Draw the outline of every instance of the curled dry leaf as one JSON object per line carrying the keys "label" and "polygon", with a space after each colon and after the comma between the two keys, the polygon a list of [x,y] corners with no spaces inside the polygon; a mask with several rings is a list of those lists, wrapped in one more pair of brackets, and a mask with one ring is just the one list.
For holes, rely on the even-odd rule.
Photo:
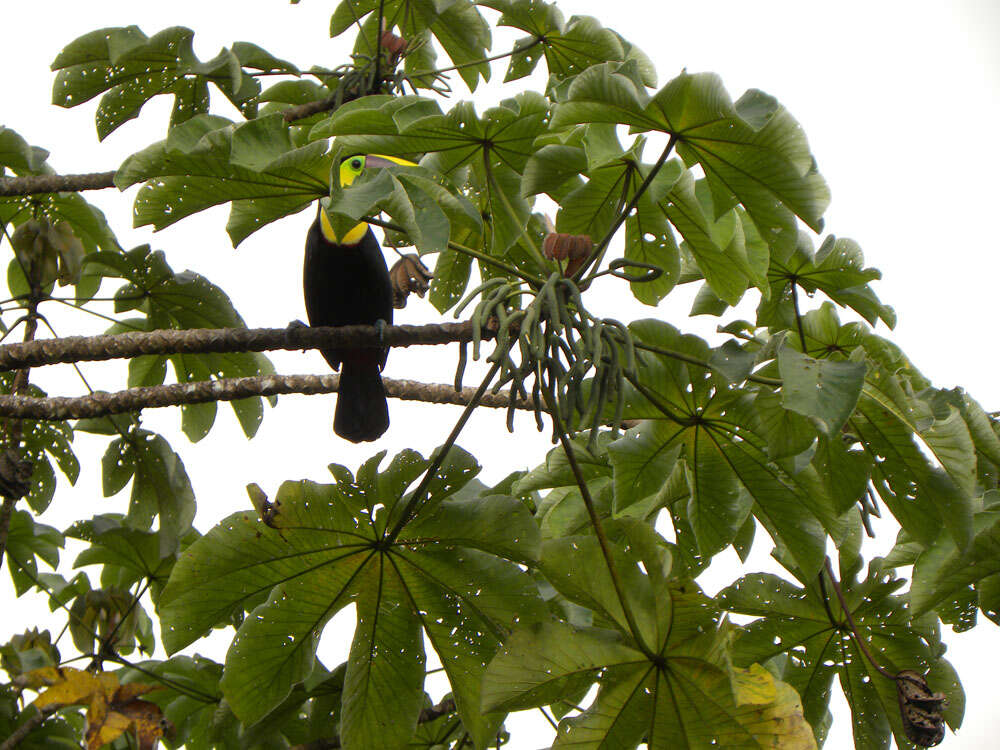
{"label": "curled dry leaf", "polygon": [[907,737],[916,744],[923,747],[932,747],[938,745],[944,738],[944,720],[940,711],[949,704],[947,698],[943,693],[932,693],[923,675],[911,670],[903,670],[896,677],[897,694],[903,723]]}
{"label": "curled dry leaf", "polygon": [[546,258],[567,262],[563,272],[564,276],[571,277],[589,257],[593,249],[593,241],[589,235],[576,235],[552,232],[545,236],[543,243],[543,253]]}
{"label": "curled dry leaf", "polygon": [[386,51],[390,60],[393,64],[397,63],[403,57],[408,46],[407,40],[394,34],[390,29],[382,32],[380,42],[382,49]]}
{"label": "curled dry leaf", "polygon": [[390,268],[390,277],[393,293],[393,307],[399,309],[405,307],[408,295],[412,292],[423,298],[428,289],[433,275],[416,254],[405,254]]}

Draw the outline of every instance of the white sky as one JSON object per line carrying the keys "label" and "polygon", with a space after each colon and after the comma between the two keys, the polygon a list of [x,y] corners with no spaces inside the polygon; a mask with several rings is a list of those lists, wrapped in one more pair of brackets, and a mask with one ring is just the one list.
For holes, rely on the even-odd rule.
{"label": "white sky", "polygon": [[[1000,410],[1000,388],[993,374],[998,358],[991,336],[1000,256],[995,230],[1000,154],[996,132],[1000,102],[1000,6],[991,0],[842,2],[710,0],[694,3],[580,0],[561,4],[565,14],[593,14],[650,55],[663,83],[682,69],[718,71],[734,98],[751,86],[773,93],[802,124],[834,196],[826,221],[827,231],[859,240],[869,263],[884,271],[875,291],[900,314],[892,338],[939,388],[963,386],[989,410]],[[149,35],[173,24],[195,29],[195,49],[203,60],[237,40],[253,41],[304,68],[317,64],[332,67],[345,61],[345,42],[327,37],[328,19],[336,3],[305,0],[296,7],[276,0],[149,3],[119,1],[82,4],[37,0],[7,14],[0,54],[3,124],[53,152],[49,162],[61,173],[109,170],[129,154],[163,137],[170,101],[154,100],[141,115],[98,145],[93,123],[94,103],[66,111],[49,105],[52,77],[48,66],[65,43],[97,27],[137,24]],[[376,446],[356,447],[335,439],[329,431],[334,397],[283,397],[277,410],[268,410],[258,438],[246,443],[226,406],[209,437],[193,446],[179,432],[179,417],[172,409],[146,413],[144,424],[167,434],[184,461],[199,501],[198,528],[204,532],[222,516],[248,506],[244,485],[253,480],[272,494],[284,478],[329,479],[324,466],[332,460],[353,467],[377,449],[415,448],[426,455],[445,438],[459,409],[390,402],[393,427]],[[151,241],[177,270],[192,268],[225,288],[250,326],[281,326],[304,315],[300,292],[302,245],[311,214],[301,214],[263,230],[233,251],[224,230],[226,210],[212,210],[156,235],[130,228],[132,190],[125,198],[110,190],[85,195],[104,210],[125,247]],[[965,725],[943,748],[976,750],[994,745],[1000,725],[985,654],[996,650],[997,629],[983,617],[973,634],[946,634],[950,658],[960,672],[968,697]],[[459,442],[486,463],[486,482],[539,462],[548,443],[523,419],[515,438],[502,431],[503,413],[478,411]],[[76,439],[83,470],[76,488],[62,487],[44,521],[57,527],[98,512],[124,511],[128,493],[106,500],[100,494],[100,440]],[[394,350],[386,375],[450,383],[455,360],[453,350]],[[4,620],[0,625],[0,643],[28,624],[52,622],[43,602],[16,601],[3,573]],[[717,321],[686,319],[690,296],[683,290],[655,313],[688,331],[710,336]],[[56,395],[77,395],[84,389],[70,369],[49,368],[32,372],[32,380]],[[625,321],[653,314],[610,284],[599,305]],[[273,355],[279,373],[326,372],[322,358],[314,353]],[[512,726],[525,728],[512,748],[537,748],[549,742],[548,726],[535,714]],[[351,625],[343,616],[329,627],[319,655],[330,667],[347,655],[336,627]],[[123,388],[119,364],[86,366],[94,388]],[[738,575],[735,555],[714,566],[704,584],[712,591]],[[850,747],[850,717],[835,707],[835,726],[827,748]],[[431,322],[439,317],[429,304],[417,301],[399,314],[396,322]],[[477,93],[477,101],[491,103],[532,83]],[[90,321],[55,315],[56,330],[75,333]],[[197,649],[221,660],[225,641],[215,637]],[[767,550],[758,545],[746,573],[768,565]],[[497,33],[493,52],[508,50],[511,34]],[[895,532],[887,528],[875,551],[890,545]],[[493,74],[502,81],[503,62]]]}

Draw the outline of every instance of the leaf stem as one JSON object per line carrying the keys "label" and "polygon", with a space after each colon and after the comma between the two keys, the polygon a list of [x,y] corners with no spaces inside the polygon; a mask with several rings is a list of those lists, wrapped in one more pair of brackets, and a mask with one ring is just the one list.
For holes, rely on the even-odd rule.
{"label": "leaf stem", "polygon": [[[612,554],[611,548],[576,456],[575,451],[560,417],[551,383],[545,383],[542,388],[546,406],[578,487],[608,569],[609,574],[631,635],[642,652],[653,661],[657,661],[659,657],[645,643],[628,601],[625,596],[621,578]],[[539,367],[536,371],[536,376],[542,383],[542,374]]]}
{"label": "leaf stem", "polygon": [[[644,343],[636,340],[634,343],[635,348],[659,354],[680,361],[714,371],[716,370],[711,363],[677,351]],[[746,380],[774,387],[781,387],[784,382],[780,379],[750,374],[746,378]]]}
{"label": "leaf stem", "polygon": [[677,134],[672,133],[663,151],[635,193],[601,241],[594,249],[589,257],[577,270],[574,274],[573,279],[579,286],[584,275],[590,267],[599,265],[614,235],[618,231],[669,157],[678,139]]}
{"label": "leaf stem", "polygon": [[407,77],[412,79],[430,76],[437,76],[445,73],[492,62],[512,56],[521,52],[524,52],[541,43],[542,39],[537,36],[532,42],[518,49],[516,47],[510,51],[483,58],[438,69],[411,73]]}
{"label": "leaf stem", "polygon": [[690,424],[689,419],[675,412],[660,400],[636,378],[632,375],[625,373],[625,377],[628,381],[634,387],[658,410],[671,420],[678,424]]}
{"label": "leaf stem", "polygon": [[897,676],[877,662],[861,637],[850,610],[847,605],[839,584],[833,570],[830,558],[826,557],[824,566],[842,608],[850,634],[861,651],[874,668],[883,676],[892,680],[896,680]]}

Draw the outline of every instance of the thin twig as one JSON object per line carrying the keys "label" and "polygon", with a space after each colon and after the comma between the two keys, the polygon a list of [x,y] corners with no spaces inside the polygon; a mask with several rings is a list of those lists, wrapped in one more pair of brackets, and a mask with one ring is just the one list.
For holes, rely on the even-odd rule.
{"label": "thin twig", "polygon": [[[653,661],[658,660],[655,652],[645,643],[628,601],[625,595],[620,575],[613,557],[611,547],[604,531],[602,522],[596,511],[596,507],[581,469],[577,461],[574,448],[560,417],[551,383],[547,383],[541,388],[553,425],[566,456],[589,517],[590,522],[607,566],[611,581],[631,634],[640,649]],[[541,372],[537,372],[536,376],[541,381]]]}

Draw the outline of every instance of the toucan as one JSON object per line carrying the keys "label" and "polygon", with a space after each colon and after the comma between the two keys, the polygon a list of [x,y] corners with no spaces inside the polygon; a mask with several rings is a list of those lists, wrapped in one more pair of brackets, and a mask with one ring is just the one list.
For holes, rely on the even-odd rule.
{"label": "toucan", "polygon": [[[392,288],[381,246],[367,223],[359,223],[341,237],[337,236],[323,208],[319,204],[317,216],[307,234],[303,273],[303,286],[307,316],[311,326],[371,325],[381,328],[392,323]],[[389,422],[387,402],[380,374],[388,355],[388,347],[346,348],[321,348],[321,354],[334,370],[342,370],[333,427],[338,436],[356,443],[375,440],[387,430]],[[339,172],[341,186],[351,185],[366,169],[394,165],[413,166],[413,162],[382,155],[356,155],[343,160]]]}

